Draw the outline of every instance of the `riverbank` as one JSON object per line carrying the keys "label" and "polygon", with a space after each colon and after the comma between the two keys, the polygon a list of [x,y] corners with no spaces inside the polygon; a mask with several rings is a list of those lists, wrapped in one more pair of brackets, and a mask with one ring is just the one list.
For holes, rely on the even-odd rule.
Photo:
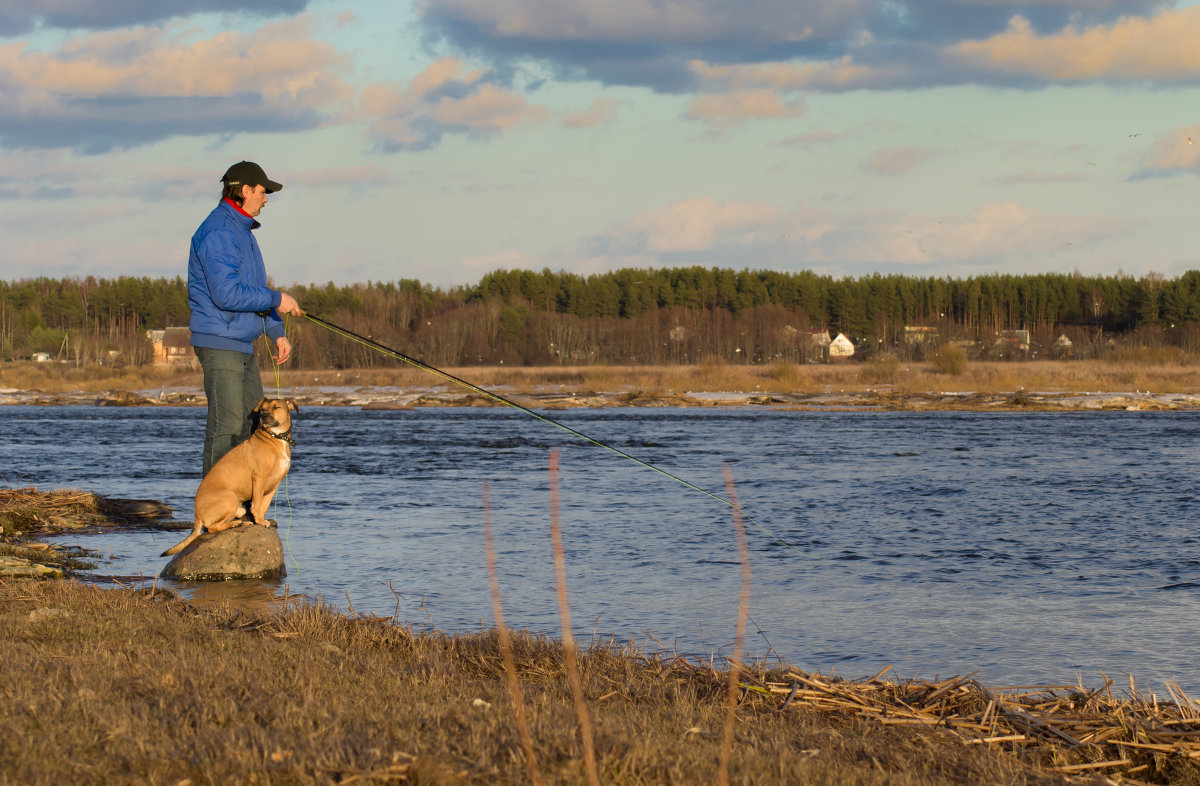
{"label": "riverbank", "polygon": [[[110,500],[78,490],[0,489],[0,554],[20,552],[42,568],[24,576],[74,576],[80,579],[0,578],[0,663],[6,664],[0,687],[0,783],[529,783],[498,633],[416,631],[392,618],[335,611],[277,587],[266,602],[247,607],[189,602],[153,583],[90,575],[87,555],[37,541],[95,527],[186,527],[170,520],[170,508],[145,500]],[[848,680],[763,661],[738,673],[738,706],[729,758],[732,784],[1028,784],[1200,783],[1200,705],[1170,683],[1159,696],[1129,683],[1008,688],[982,685],[967,675],[929,680],[896,678],[886,670],[871,679]],[[582,690],[602,783],[715,783],[722,747],[730,663],[594,640],[579,657]],[[561,642],[517,631],[512,652],[539,770],[549,783],[587,783],[583,739]]]}
{"label": "riverbank", "polygon": [[[31,784],[84,783],[530,783],[497,631],[450,634],[414,631],[381,617],[347,614],[280,596],[273,612],[196,607],[161,589],[103,589],[74,581],[0,580],[0,661],[5,664],[0,711],[0,782]],[[1200,708],[1114,686],[1031,689],[986,688],[963,676],[938,681],[870,679],[854,682],[761,663],[740,672],[729,781],[744,784],[1087,784],[1200,782]],[[579,654],[578,666],[600,782],[610,784],[713,783],[721,760],[729,672],[716,666],[600,641]],[[516,632],[511,647],[538,771],[549,783],[587,783],[583,740],[560,642]]]}
{"label": "riverbank", "polygon": [[[577,407],[680,406],[704,407],[747,406],[810,410],[871,409],[894,411],[915,410],[1033,411],[1135,410],[1200,410],[1200,366],[1185,362],[1154,362],[1154,356],[1110,360],[970,363],[960,374],[940,373],[926,363],[902,363],[893,357],[873,362],[806,365],[737,366],[710,362],[692,366],[562,367],[527,368],[481,367],[448,369],[449,373],[532,409],[558,410]],[[25,363],[0,366],[0,405],[134,406],[139,405],[199,406],[205,404],[199,372],[151,366],[122,372]],[[333,371],[264,370],[263,378],[268,394],[294,398],[301,406],[353,406],[378,409],[449,406],[504,406],[492,398],[413,367]]]}

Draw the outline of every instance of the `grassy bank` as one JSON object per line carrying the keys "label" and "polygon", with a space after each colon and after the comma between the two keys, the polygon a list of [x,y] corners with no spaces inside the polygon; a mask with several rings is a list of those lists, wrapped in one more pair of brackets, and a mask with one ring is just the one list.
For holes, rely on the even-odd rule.
{"label": "grassy bank", "polygon": [[[847,681],[778,664],[707,662],[600,641],[580,651],[547,638],[517,631],[507,651],[498,630],[451,634],[414,630],[389,618],[334,612],[324,605],[282,595],[251,607],[190,603],[163,589],[102,588],[70,579],[7,578],[0,574],[0,784],[121,783],[211,784],[529,783],[535,770],[545,783],[683,784],[719,782],[725,761],[730,784],[1027,784],[1200,783],[1200,706],[1172,684],[1159,696],[1104,680],[1100,687],[997,688],[983,686],[967,676],[929,681],[885,677]],[[33,540],[103,522],[108,526],[164,526],[169,509],[153,501],[105,499],[85,492],[0,489],[0,553],[69,574],[90,567]]]}
{"label": "grassy bank", "polygon": [[[382,618],[335,614],[318,605],[283,603],[278,611],[258,614],[224,608],[200,610],[163,591],[105,590],[71,581],[0,580],[0,663],[0,783],[328,784],[369,783],[529,783],[530,771],[522,751],[495,630],[471,634],[416,633]],[[731,783],[747,784],[929,784],[1200,783],[1200,770],[1185,744],[1200,734],[1200,726],[1144,699],[1113,701],[1079,691],[1006,698],[959,679],[936,683],[846,683],[790,670],[745,669],[729,758]],[[597,645],[580,654],[578,665],[591,719],[600,782],[616,784],[702,784],[716,780],[726,705],[726,672],[677,658],[650,657],[634,649]],[[547,783],[586,783],[582,741],[558,643],[518,632],[512,645],[538,769]],[[1094,725],[1095,742],[1069,742],[1101,705],[1112,723]],[[1058,716],[1042,710],[1056,703]]]}
{"label": "grassy bank", "polygon": [[[781,363],[764,366],[735,365],[714,361],[682,366],[615,366],[473,367],[446,370],[486,388],[501,387],[521,394],[549,389],[567,391],[644,391],[650,393],[681,393],[687,391],[721,391],[755,393],[819,393],[829,390],[856,392],[887,387],[903,393],[942,392],[1009,393],[1020,390],[1067,392],[1117,392],[1200,393],[1200,358],[1172,352],[1143,350],[1116,352],[1103,359],[1079,361],[968,362],[956,366],[935,362],[905,362],[888,355],[871,361],[804,365]],[[52,364],[12,363],[0,365],[0,389],[37,390],[48,393],[99,392],[118,390],[145,391],[176,387],[201,388],[200,372],[151,366],[117,371],[101,367],[76,368]],[[281,368],[277,379],[282,387],[328,386],[424,388],[444,382],[426,371],[406,367],[317,371]],[[264,384],[273,388],[277,381],[274,370],[264,370]]]}

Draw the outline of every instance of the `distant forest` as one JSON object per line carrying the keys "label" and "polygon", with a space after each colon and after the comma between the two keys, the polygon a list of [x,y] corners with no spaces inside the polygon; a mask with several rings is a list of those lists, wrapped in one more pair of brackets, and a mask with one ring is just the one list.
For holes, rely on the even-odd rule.
{"label": "distant forest", "polygon": [[[688,267],[671,269],[627,269],[587,276],[564,272],[511,270],[488,273],[476,285],[439,289],[414,280],[286,287],[307,312],[435,365],[657,364],[692,363],[711,357],[742,363],[805,362],[821,357],[813,332],[843,333],[856,343],[858,358],[886,351],[910,358],[950,340],[971,348],[974,357],[1010,357],[996,337],[1003,331],[1028,330],[1032,343],[1022,357],[1046,357],[1061,334],[1072,340],[1072,356],[1093,356],[1117,346],[1177,346],[1190,353],[1200,352],[1200,271],[1189,271],[1174,280],[1160,275],[1087,277],[1078,274],[988,275],[960,279],[890,275],[839,278],[811,273]],[[188,325],[186,280],[127,277],[61,279],[39,278],[0,283],[0,360],[28,359],[37,351],[82,364],[102,362],[115,350],[133,365],[151,362],[147,330]],[[287,320],[300,368],[370,367],[397,363],[305,320]],[[932,327],[921,345],[905,341],[905,327]]]}

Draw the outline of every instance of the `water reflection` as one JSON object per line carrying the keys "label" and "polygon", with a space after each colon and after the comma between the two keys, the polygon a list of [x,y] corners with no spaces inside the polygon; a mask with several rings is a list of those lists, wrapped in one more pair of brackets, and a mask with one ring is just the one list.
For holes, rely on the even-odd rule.
{"label": "water reflection", "polygon": [[170,589],[200,608],[234,608],[257,614],[266,614],[281,611],[285,602],[287,587],[284,579],[247,579],[241,580],[185,582],[160,581],[158,585]]}

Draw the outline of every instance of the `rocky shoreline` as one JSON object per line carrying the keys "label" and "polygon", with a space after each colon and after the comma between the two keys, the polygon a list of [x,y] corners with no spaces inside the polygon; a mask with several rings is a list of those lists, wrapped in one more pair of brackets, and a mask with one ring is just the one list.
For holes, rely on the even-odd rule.
{"label": "rocky shoreline", "polygon": [[174,521],[171,516],[173,509],[160,501],[109,498],[90,492],[73,489],[42,490],[27,488],[0,488],[0,579],[25,578],[61,578],[79,576],[81,571],[93,570],[100,555],[78,546],[52,544],[39,539],[71,533],[93,531],[100,528],[179,529],[190,528],[190,523]]}
{"label": "rocky shoreline", "polygon": [[[885,387],[853,391],[794,392],[654,391],[631,390],[615,391],[565,390],[558,388],[522,392],[497,388],[494,393],[530,409],[551,411],[577,408],[650,407],[767,407],[786,410],[863,411],[1183,411],[1200,409],[1200,393],[1100,392],[1025,391],[995,392],[910,392]],[[506,406],[503,402],[463,388],[331,387],[288,387],[267,393],[293,399],[301,406],[345,406],[373,410],[402,410],[429,407]],[[0,405],[57,406],[204,406],[204,392],[197,388],[163,388],[158,390],[51,393],[34,390],[0,389]]]}

